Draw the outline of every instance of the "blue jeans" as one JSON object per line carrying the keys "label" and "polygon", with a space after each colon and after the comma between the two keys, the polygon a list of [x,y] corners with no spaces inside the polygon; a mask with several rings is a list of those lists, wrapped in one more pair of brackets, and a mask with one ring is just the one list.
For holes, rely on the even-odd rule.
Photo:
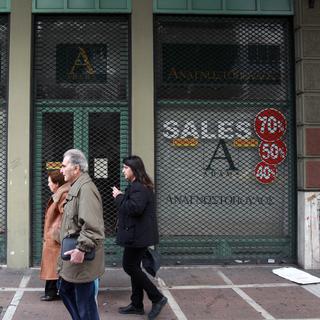
{"label": "blue jeans", "polygon": [[99,317],[97,305],[95,298],[95,283],[94,281],[86,283],[71,283],[61,278],[58,281],[59,294],[63,302],[70,314],[73,320],[99,320]]}

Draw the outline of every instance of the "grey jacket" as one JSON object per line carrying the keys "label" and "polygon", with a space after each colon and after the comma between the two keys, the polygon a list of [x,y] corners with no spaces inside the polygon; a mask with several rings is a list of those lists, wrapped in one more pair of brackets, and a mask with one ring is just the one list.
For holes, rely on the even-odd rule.
{"label": "grey jacket", "polygon": [[65,261],[60,258],[58,264],[58,270],[59,274],[64,280],[75,283],[86,283],[94,280],[104,273],[104,222],[101,196],[98,190],[87,173],[83,173],[71,186],[67,196],[66,200],[61,228],[61,241],[66,235],[79,234],[77,247],[83,251],[89,251],[94,248],[95,250],[95,258],[91,261],[84,261],[80,264],[72,264],[68,261]]}

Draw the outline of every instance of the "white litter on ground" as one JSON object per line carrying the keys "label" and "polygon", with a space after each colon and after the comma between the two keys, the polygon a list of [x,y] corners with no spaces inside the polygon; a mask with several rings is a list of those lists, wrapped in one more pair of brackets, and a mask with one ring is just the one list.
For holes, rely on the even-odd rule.
{"label": "white litter on ground", "polygon": [[275,274],[288,280],[299,284],[311,284],[320,283],[320,278],[314,276],[306,272],[293,267],[285,267],[281,268],[271,270]]}

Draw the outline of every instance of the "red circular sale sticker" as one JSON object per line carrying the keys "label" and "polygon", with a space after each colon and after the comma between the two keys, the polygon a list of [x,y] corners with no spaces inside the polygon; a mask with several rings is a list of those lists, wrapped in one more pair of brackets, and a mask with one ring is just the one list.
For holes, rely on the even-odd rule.
{"label": "red circular sale sticker", "polygon": [[273,142],[270,142],[262,141],[259,146],[259,154],[261,159],[266,163],[272,165],[277,165],[281,163],[286,158],[287,152],[287,148],[285,144],[282,140],[277,140]]}
{"label": "red circular sale sticker", "polygon": [[254,123],[255,130],[260,139],[264,141],[274,141],[280,139],[284,135],[287,126],[287,122],[284,116],[281,112],[277,110],[272,108],[268,108],[261,111],[256,115]]}
{"label": "red circular sale sticker", "polygon": [[273,182],[275,180],[277,172],[277,170],[276,166],[272,165],[270,165],[262,161],[257,164],[255,168],[255,176],[257,180],[261,183],[266,184]]}

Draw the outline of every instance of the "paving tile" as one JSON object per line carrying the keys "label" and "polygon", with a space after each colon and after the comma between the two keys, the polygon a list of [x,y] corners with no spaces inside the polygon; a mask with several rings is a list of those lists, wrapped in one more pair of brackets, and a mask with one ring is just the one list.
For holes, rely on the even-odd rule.
{"label": "paving tile", "polygon": [[272,315],[277,318],[297,319],[308,318],[320,318],[320,300],[315,296],[298,285],[297,287],[262,288],[249,288],[243,289],[252,299]]}
{"label": "paving tile", "polygon": [[0,318],[1,320],[7,308],[12,300],[13,296],[14,296],[15,292],[0,292]]}
{"label": "paving tile", "polygon": [[187,267],[182,269],[180,268],[165,268],[161,269],[158,275],[164,281],[167,286],[196,285],[226,285],[222,278],[218,274],[218,268],[211,267],[205,268],[204,267],[196,268],[191,267],[189,268]]}
{"label": "paving tile", "polygon": [[43,319],[50,320],[55,320],[59,319],[63,320],[70,319],[70,318],[66,309],[61,301],[42,302],[39,299],[40,296],[39,293],[31,292],[25,292],[20,302],[14,315],[13,320],[45,320]]}
{"label": "paving tile", "polygon": [[44,290],[45,284],[45,280],[41,280],[39,277],[40,273],[40,270],[38,269],[32,269],[31,274],[31,275],[30,279],[27,285],[28,288],[43,288]]}
{"label": "paving tile", "polygon": [[[100,287],[122,287],[126,288],[131,286],[130,278],[121,268],[113,269],[109,268],[105,270],[105,272],[100,279]],[[37,269],[33,269],[31,276],[31,277],[27,286],[27,287],[32,288],[30,287],[37,288],[44,288],[45,284],[45,281],[40,279],[39,276],[40,271]]]}
{"label": "paving tile", "polygon": [[[118,313],[118,309],[119,307],[128,305],[130,302],[130,291],[122,291],[106,291],[100,292],[98,298],[99,308],[100,320],[140,320],[138,319],[145,320],[147,315],[123,315]],[[163,309],[160,314],[157,318],[157,320],[177,320],[169,305],[166,305]],[[146,314],[150,311],[151,307],[150,301],[146,297],[144,300],[144,306]]]}
{"label": "paving tile", "polygon": [[320,278],[320,269],[317,269],[313,270],[304,270],[304,271],[313,275]]}
{"label": "paving tile", "polygon": [[237,294],[231,289],[216,289],[182,290],[176,290],[172,289],[171,292],[188,320],[255,320],[264,319],[261,315],[250,306]]}
{"label": "paving tile", "polygon": [[227,268],[221,269],[222,273],[228,277],[233,283],[238,285],[247,284],[253,284],[276,283],[284,283],[293,284],[289,281],[272,273],[272,269],[280,268],[277,266],[273,267],[249,267],[241,268],[243,267],[235,268]]}
{"label": "paving tile", "polygon": [[130,278],[121,268],[117,269],[112,269],[108,268],[100,279],[100,287],[122,287],[126,288],[131,287],[131,283]]}
{"label": "paving tile", "polygon": [[3,268],[0,267],[0,287],[18,287],[22,278],[23,278],[23,271],[19,270],[18,270]]}

